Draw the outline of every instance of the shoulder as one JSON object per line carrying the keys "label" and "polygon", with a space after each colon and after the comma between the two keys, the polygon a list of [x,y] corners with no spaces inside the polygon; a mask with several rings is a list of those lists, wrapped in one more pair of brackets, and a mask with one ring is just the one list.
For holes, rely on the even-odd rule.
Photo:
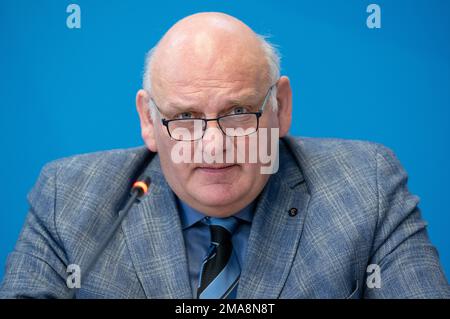
{"label": "shoulder", "polygon": [[108,194],[122,187],[127,187],[132,178],[136,178],[139,171],[148,154],[150,153],[146,147],[134,147],[136,148],[119,149],[82,154],[61,158],[47,163],[42,169],[38,179],[34,187],[28,195],[30,201],[38,200],[43,190],[54,193],[56,198],[63,201],[76,198],[83,199],[79,196],[88,195],[90,199],[96,194],[103,196]]}
{"label": "shoulder", "polygon": [[105,200],[109,201],[113,200],[127,189],[132,181],[141,170],[147,156],[150,153],[146,147],[137,147],[135,148],[110,150],[76,155],[55,160],[48,163],[42,168],[38,179],[28,196],[31,206],[44,205],[54,208],[55,212],[77,208],[73,205],[79,205],[93,209]]}
{"label": "shoulder", "polygon": [[379,207],[380,195],[389,193],[391,189],[399,185],[406,185],[407,175],[400,162],[392,150],[381,144],[367,141],[330,138],[308,138],[290,137],[284,140],[296,159],[299,167],[307,183],[309,191],[322,201],[331,201],[335,205],[348,208],[349,206],[358,207],[359,211],[364,212],[362,208],[371,206],[371,210],[376,211]]}
{"label": "shoulder", "polygon": [[327,155],[334,157],[374,157],[379,151],[384,152],[390,149],[379,143],[369,141],[348,139],[332,138],[295,137],[289,135],[290,145],[307,157],[311,157]]}
{"label": "shoulder", "polygon": [[96,238],[109,226],[114,219],[116,213],[128,195],[131,184],[140,174],[147,163],[148,155],[153,154],[145,147],[127,148],[76,155],[55,160],[44,166],[36,183],[28,195],[28,200],[33,214],[44,223],[46,228],[52,231],[65,248],[75,248],[79,243],[79,238]]}
{"label": "shoulder", "polygon": [[99,174],[104,171],[117,170],[131,162],[145,156],[148,151],[145,147],[137,147],[133,148],[108,150],[75,155],[57,159],[48,163],[43,167],[42,172],[48,174],[66,175],[79,174],[86,176],[93,174],[91,173]]}
{"label": "shoulder", "polygon": [[88,192],[92,195],[97,193],[105,195],[105,191],[118,188],[123,184],[136,177],[150,152],[145,146],[132,148],[108,150],[75,155],[54,160],[46,164],[42,169],[35,185],[29,195],[29,199],[32,200],[36,189],[47,188],[54,188],[56,193],[61,194],[75,192],[79,194],[83,192]]}
{"label": "shoulder", "polygon": [[375,174],[378,166],[388,163],[395,168],[401,168],[401,165],[393,151],[389,148],[379,143],[361,140],[357,140],[333,138],[288,137],[286,141],[305,173],[309,171],[326,171],[328,175],[332,175],[346,169],[348,174],[355,176],[359,174],[364,175],[371,173]]}

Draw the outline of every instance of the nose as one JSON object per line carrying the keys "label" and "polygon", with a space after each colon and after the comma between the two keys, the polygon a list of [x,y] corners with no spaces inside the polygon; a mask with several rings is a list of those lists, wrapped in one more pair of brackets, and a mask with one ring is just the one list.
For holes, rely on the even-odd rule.
{"label": "nose", "polygon": [[226,147],[226,136],[222,131],[219,125],[217,120],[212,121],[207,121],[206,127],[202,141],[203,147],[203,158],[209,157],[213,156],[206,162],[222,162]]}
{"label": "nose", "polygon": [[210,123],[214,121],[210,121],[207,124],[203,137],[204,144],[212,142],[217,143],[215,142],[223,141],[223,137],[224,135],[217,122],[215,121],[214,120],[215,124]]}

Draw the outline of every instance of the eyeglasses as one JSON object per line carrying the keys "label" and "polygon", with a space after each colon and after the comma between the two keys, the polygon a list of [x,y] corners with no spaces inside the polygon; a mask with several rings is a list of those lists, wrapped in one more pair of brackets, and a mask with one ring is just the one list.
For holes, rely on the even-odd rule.
{"label": "eyeglasses", "polygon": [[[259,125],[259,119],[261,116],[267,103],[271,91],[277,84],[277,82],[270,86],[265,96],[263,103],[257,112],[250,112],[235,114],[230,114],[214,118],[206,119],[202,118],[170,119],[161,118],[161,122],[165,126],[170,137],[175,140],[180,141],[193,141],[202,139],[205,133],[208,121],[217,121],[219,127],[223,134],[232,137],[240,137],[249,135],[257,132]],[[160,114],[162,114],[159,108],[152,97],[150,99]]]}

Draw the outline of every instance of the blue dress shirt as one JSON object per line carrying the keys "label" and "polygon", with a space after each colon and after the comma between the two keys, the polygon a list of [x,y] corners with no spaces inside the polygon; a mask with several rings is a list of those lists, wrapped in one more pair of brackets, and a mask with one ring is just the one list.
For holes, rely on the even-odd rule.
{"label": "blue dress shirt", "polygon": [[[187,256],[189,276],[192,291],[194,298],[196,297],[199,276],[202,263],[210,244],[210,234],[209,227],[200,221],[207,216],[206,215],[194,209],[179,199],[178,200],[178,208],[180,215],[181,223]],[[253,202],[233,216],[238,218],[240,222],[238,227],[234,233],[232,238],[233,248],[235,251],[242,270],[246,254],[247,244],[254,212],[254,202]]]}

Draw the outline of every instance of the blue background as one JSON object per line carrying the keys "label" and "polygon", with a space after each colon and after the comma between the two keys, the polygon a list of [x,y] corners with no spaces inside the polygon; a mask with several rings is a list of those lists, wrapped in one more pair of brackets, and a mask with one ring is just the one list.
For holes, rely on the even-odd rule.
{"label": "blue background", "polygon": [[[26,195],[34,183],[42,166],[50,160],[79,153],[141,145],[139,123],[134,103],[136,91],[140,88],[144,55],[173,23],[184,16],[201,11],[222,11],[238,17],[259,33],[272,36],[271,41],[279,46],[282,56],[282,73],[291,78],[294,94],[294,112],[291,133],[295,135],[333,137],[370,140],[382,143],[394,150],[409,173],[410,190],[421,197],[420,206],[427,221],[432,241],[438,248],[446,273],[450,276],[450,218],[447,207],[450,190],[449,142],[450,68],[450,0],[393,1],[361,0],[331,1],[245,1],[239,0],[185,1],[73,1],[81,6],[81,29],[68,29],[66,25],[66,8],[70,1],[46,1],[0,0],[0,197],[0,279],[3,274],[7,254],[12,250],[27,213]],[[373,2],[381,6],[382,29],[368,29],[366,25],[366,6]]]}

